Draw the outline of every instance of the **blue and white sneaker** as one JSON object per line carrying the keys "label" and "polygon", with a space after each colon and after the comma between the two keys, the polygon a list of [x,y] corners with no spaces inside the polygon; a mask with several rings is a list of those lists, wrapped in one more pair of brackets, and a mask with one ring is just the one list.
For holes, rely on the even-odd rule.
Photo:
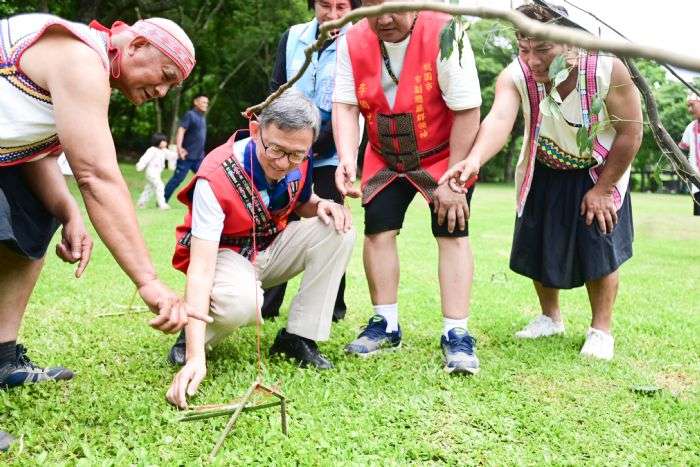
{"label": "blue and white sneaker", "polygon": [[346,346],[346,352],[361,357],[367,357],[384,350],[395,350],[401,347],[401,332],[400,325],[397,331],[391,332],[386,332],[387,323],[386,319],[380,315],[373,315],[369,320],[368,324],[355,340]]}
{"label": "blue and white sneaker", "polygon": [[5,451],[9,450],[10,446],[14,442],[14,438],[6,432],[0,431],[0,451]]}
{"label": "blue and white sneaker", "polygon": [[470,335],[464,328],[453,328],[448,333],[448,339],[443,335],[441,338],[441,345],[444,357],[444,361],[445,365],[444,369],[447,373],[462,374],[475,374],[479,372],[479,361],[475,354],[476,344],[476,339]]}
{"label": "blue and white sneaker", "polygon": [[41,368],[32,363],[26,354],[26,348],[22,345],[18,344],[16,347],[16,360],[0,365],[0,389],[6,389],[26,384],[37,383],[46,381],[67,380],[72,379],[74,375],[72,371],[63,367]]}

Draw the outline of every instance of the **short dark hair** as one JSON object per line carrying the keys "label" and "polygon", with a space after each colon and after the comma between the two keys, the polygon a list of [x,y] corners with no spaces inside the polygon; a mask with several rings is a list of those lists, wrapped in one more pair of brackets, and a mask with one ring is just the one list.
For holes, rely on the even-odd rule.
{"label": "short dark hair", "polygon": [[[579,25],[569,19],[567,9],[561,6],[551,4],[543,0],[534,0],[534,3],[525,4],[518,7],[515,10],[523,14],[529,18],[539,22],[553,24],[585,30]],[[523,34],[516,30],[516,37],[520,39],[526,38]]]}
{"label": "short dark hair", "polygon": [[208,96],[204,94],[198,94],[200,95],[196,95],[193,99],[193,101],[194,101],[200,98],[205,97],[203,98],[208,98]]}
{"label": "short dark hair", "polygon": [[[350,0],[351,8],[351,9],[355,9],[360,7],[361,5],[361,0]],[[315,0],[307,0],[309,10],[310,9],[314,9],[315,7]]]}
{"label": "short dark hair", "polygon": [[159,147],[162,141],[168,141],[168,139],[166,135],[162,133],[154,133],[151,138],[151,145],[155,147]]}

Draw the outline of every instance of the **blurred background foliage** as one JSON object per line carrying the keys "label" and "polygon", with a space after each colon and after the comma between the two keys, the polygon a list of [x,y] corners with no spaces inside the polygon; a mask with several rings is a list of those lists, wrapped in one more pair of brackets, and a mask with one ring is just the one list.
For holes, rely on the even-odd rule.
{"label": "blurred background foliage", "polygon": [[[173,136],[180,115],[190,107],[194,97],[205,93],[210,99],[207,148],[211,149],[224,142],[235,129],[247,126],[240,113],[243,109],[264,99],[268,92],[268,83],[279,37],[290,25],[305,21],[313,17],[304,0],[0,0],[0,17],[30,12],[49,12],[70,20],[87,23],[95,18],[106,26],[117,20],[129,22],[152,16],[162,16],[178,22],[192,38],[197,51],[197,65],[189,79],[158,101],[136,108],[118,93],[114,92],[110,109],[110,123],[120,157],[131,158],[145,149],[153,131],[162,131]],[[517,49],[511,25],[489,20],[472,22],[468,32],[476,60],[483,98],[482,117],[487,113],[493,101],[495,80],[498,75],[515,57]],[[653,89],[660,108],[663,123],[675,139],[679,140],[690,119],[686,106],[687,90],[656,63],[642,60],[636,62]],[[646,124],[644,142],[634,164],[633,188],[657,190],[668,167],[657,148]],[[507,147],[481,172],[482,181],[511,182],[522,139],[523,125],[519,118]]]}

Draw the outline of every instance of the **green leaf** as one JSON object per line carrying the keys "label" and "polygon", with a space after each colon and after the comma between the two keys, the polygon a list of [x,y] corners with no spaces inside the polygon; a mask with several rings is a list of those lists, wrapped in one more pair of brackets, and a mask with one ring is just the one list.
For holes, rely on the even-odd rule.
{"label": "green leaf", "polygon": [[567,68],[564,69],[559,71],[555,76],[552,83],[552,87],[553,89],[560,85],[563,82],[568,78],[570,72],[571,71]]}
{"label": "green leaf", "polygon": [[[564,56],[560,54],[554,59],[550,65],[548,73],[550,80],[554,82],[558,74],[564,70],[567,70],[568,68],[566,60]],[[568,70],[567,75],[568,77]]]}
{"label": "green leaf", "polygon": [[587,129],[585,127],[581,126],[578,130],[576,135],[576,139],[577,145],[581,154],[583,154],[586,147],[589,136]]}
{"label": "green leaf", "polygon": [[559,106],[553,98],[548,94],[540,103],[539,108],[541,113],[546,116],[552,118],[561,118],[561,112]]}
{"label": "green leaf", "polygon": [[596,115],[600,113],[603,107],[603,100],[600,96],[596,94],[593,99],[592,101],[591,108],[591,113]]}
{"label": "green leaf", "polygon": [[440,52],[441,60],[448,60],[452,53],[456,35],[456,22],[454,17],[442,31],[440,37]]}

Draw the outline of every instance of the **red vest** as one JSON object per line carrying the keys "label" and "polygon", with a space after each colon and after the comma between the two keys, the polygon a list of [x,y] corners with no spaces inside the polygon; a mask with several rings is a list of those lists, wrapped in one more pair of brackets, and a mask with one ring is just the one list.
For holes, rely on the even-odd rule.
{"label": "red vest", "polygon": [[420,12],[409,40],[393,108],[389,107],[381,82],[384,65],[378,38],[370,28],[366,18],[353,26],[346,35],[359,108],[367,122],[369,143],[366,148],[362,175],[363,204],[367,203],[381,190],[398,177],[406,177],[430,203],[437,181],[447,168],[449,153],[449,140],[454,116],[444,101],[438,83],[436,64],[439,52],[439,35],[450,19],[449,15],[431,12]]}
{"label": "red vest", "polygon": [[[175,268],[186,274],[189,265],[192,217],[192,202],[195,184],[198,179],[204,179],[208,181],[225,215],[223,230],[218,248],[228,248],[250,259],[258,252],[268,247],[279,233],[286,228],[288,217],[297,206],[298,199],[302,192],[306,177],[309,161],[304,161],[297,170],[301,172],[299,183],[290,183],[288,187],[289,204],[285,208],[272,212],[267,209],[258,191],[254,186],[250,176],[245,171],[243,165],[233,153],[234,142],[248,136],[246,130],[239,130],[223,145],[218,147],[206,156],[193,180],[176,197],[189,208],[182,225],[176,228],[177,243],[172,263]],[[253,245],[253,233],[254,219],[256,239],[254,252]]]}

